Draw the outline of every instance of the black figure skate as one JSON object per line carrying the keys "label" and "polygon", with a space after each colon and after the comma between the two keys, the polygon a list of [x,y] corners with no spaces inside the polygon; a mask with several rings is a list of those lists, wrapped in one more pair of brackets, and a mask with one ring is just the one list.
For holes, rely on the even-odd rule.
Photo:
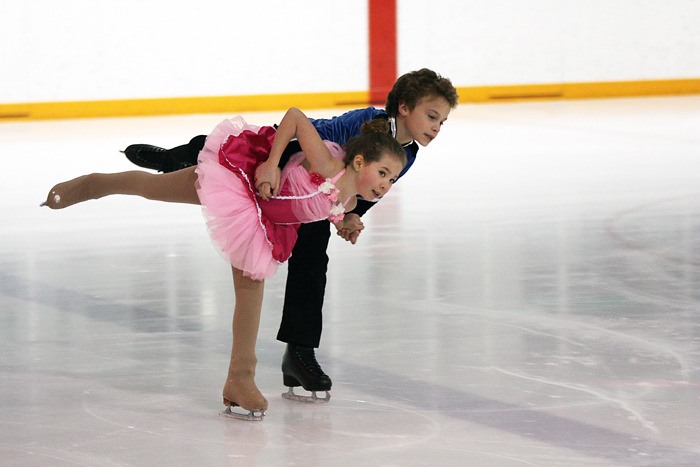
{"label": "black figure skate", "polygon": [[191,161],[182,160],[164,148],[147,144],[132,144],[122,151],[126,156],[129,161],[138,166],[160,172],[166,173],[176,171],[194,165]]}
{"label": "black figure skate", "polygon": [[[282,367],[284,385],[289,388],[287,393],[282,394],[283,398],[300,402],[315,403],[324,403],[330,400],[330,391],[332,384],[330,377],[323,372],[315,357],[314,348],[301,346],[292,344],[288,344],[283,358]],[[302,386],[304,390],[312,392],[312,396],[297,395],[292,388]],[[326,396],[322,398],[318,398],[316,391],[326,391]]]}

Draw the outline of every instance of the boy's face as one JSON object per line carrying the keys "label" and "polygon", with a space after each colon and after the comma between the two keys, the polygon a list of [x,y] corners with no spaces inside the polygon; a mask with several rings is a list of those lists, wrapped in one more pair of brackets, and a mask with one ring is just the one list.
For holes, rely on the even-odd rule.
{"label": "boy's face", "polygon": [[437,137],[442,125],[446,120],[450,112],[451,108],[447,100],[441,96],[427,96],[420,99],[412,110],[405,103],[401,103],[398,108],[399,112],[397,119],[397,133],[396,138],[402,145],[413,139],[422,146],[427,146],[431,141]]}

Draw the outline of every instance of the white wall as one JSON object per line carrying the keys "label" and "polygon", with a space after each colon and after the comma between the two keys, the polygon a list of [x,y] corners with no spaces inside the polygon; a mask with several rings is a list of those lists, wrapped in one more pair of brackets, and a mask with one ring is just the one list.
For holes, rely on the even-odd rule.
{"label": "white wall", "polygon": [[692,78],[700,78],[700,2],[695,0],[399,0],[399,70],[407,70],[428,66],[451,78],[462,86],[646,80]]}
{"label": "white wall", "polygon": [[0,75],[0,103],[189,96],[208,96],[362,90],[367,88],[367,5],[365,0],[334,2],[323,0],[265,0],[260,2],[233,0],[174,1],[170,0],[3,0],[0,4],[0,54],[3,63]]}
{"label": "white wall", "polygon": [[[2,0],[0,7],[0,103],[288,93],[361,91],[368,89],[367,0],[267,0],[260,2],[232,0],[207,0],[176,2],[161,0]],[[451,78],[456,86],[693,78],[700,77],[700,3],[696,0],[398,0],[399,73],[427,66]]]}

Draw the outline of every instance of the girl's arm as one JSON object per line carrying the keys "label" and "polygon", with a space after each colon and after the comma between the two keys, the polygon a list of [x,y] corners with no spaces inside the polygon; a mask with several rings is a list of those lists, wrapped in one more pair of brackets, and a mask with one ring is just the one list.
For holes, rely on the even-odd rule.
{"label": "girl's arm", "polygon": [[[330,152],[321,139],[313,125],[304,114],[298,108],[290,108],[286,113],[277,128],[269,156],[266,162],[260,165],[256,171],[256,178],[265,179],[263,175],[277,169],[284,150],[290,141],[296,137],[299,143],[311,170],[316,172],[325,177],[331,177],[341,169],[342,162],[332,157]],[[263,199],[268,199],[279,191],[279,177],[273,184],[265,183],[257,187]]]}
{"label": "girl's arm", "polygon": [[284,150],[289,142],[296,137],[312,170],[326,177],[335,175],[338,161],[332,157],[329,150],[308,118],[303,112],[296,108],[290,108],[285,115],[279,125],[273,143],[269,159],[270,163],[278,164]]}

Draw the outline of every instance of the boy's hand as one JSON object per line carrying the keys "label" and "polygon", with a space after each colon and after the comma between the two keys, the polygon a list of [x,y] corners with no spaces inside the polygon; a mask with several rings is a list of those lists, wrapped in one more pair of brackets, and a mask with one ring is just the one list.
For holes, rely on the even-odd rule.
{"label": "boy's hand", "polygon": [[255,176],[255,187],[262,198],[267,201],[273,196],[278,194],[281,172],[279,168],[275,165],[265,163],[260,164],[256,169]]}
{"label": "boy's hand", "polygon": [[351,213],[345,215],[343,220],[335,224],[336,228],[338,229],[337,234],[345,240],[355,244],[361,232],[364,228],[364,226],[360,219],[359,215]]}

